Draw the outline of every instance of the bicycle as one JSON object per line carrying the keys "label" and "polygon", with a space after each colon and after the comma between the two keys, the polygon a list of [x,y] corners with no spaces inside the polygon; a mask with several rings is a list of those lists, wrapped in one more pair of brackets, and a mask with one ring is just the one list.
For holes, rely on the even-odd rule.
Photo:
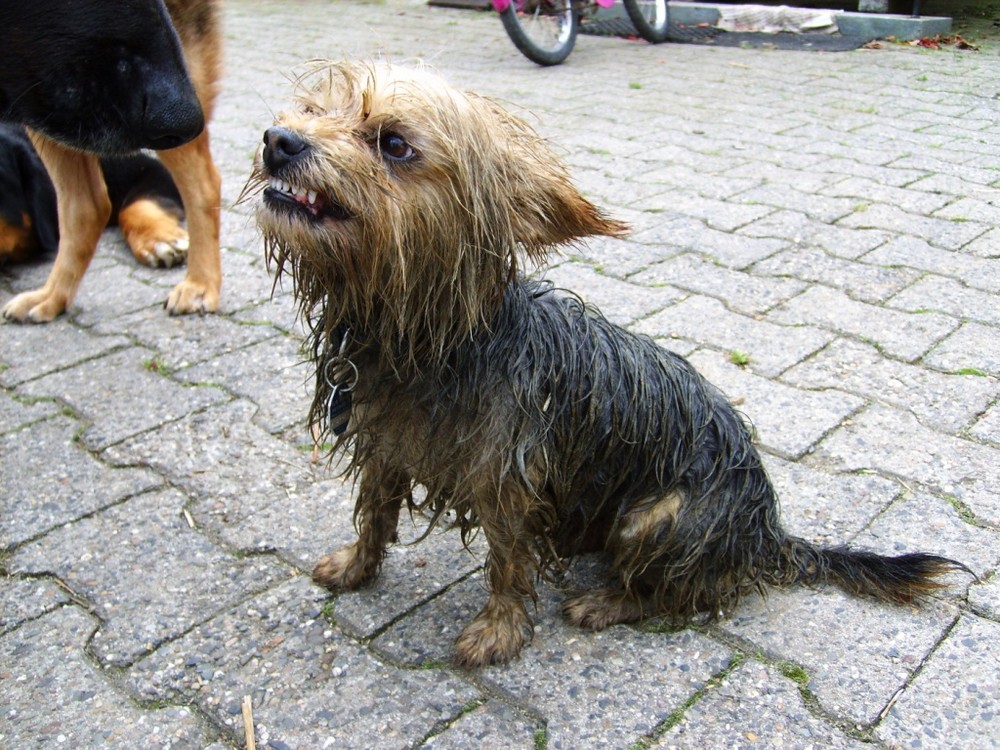
{"label": "bicycle", "polygon": [[[599,8],[610,8],[615,0],[492,0],[493,7],[499,14],[507,34],[520,52],[537,64],[544,66],[557,65],[564,61],[572,50],[582,22],[596,13]],[[660,43],[667,39],[669,31],[669,13],[667,0],[623,0],[624,7],[638,34],[649,43]]]}

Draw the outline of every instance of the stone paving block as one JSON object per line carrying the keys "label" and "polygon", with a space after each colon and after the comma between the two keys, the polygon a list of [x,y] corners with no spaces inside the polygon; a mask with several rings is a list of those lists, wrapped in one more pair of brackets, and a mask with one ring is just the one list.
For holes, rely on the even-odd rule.
{"label": "stone paving block", "polygon": [[818,544],[833,545],[848,543],[894,500],[903,489],[898,483],[874,474],[835,474],[802,464],[783,460],[772,455],[764,455],[764,464],[779,497],[781,512],[781,522],[786,531]]}
{"label": "stone paving block", "polygon": [[[0,635],[14,629],[26,621],[35,619],[55,609],[71,602],[71,598],[66,590],[58,586],[53,580],[45,578],[18,578],[2,576],[0,580]],[[0,711],[0,723],[4,720]]]}
{"label": "stone paving block", "polygon": [[31,325],[0,325],[0,361],[4,366],[0,368],[0,385],[11,386],[54,372],[128,346],[131,342],[122,335],[98,336],[73,325],[67,319],[61,319],[48,324],[43,328]]}
{"label": "stone paving block", "polygon": [[920,425],[915,418],[904,412],[876,403],[853,418],[850,423],[834,433],[820,444],[815,453],[817,459],[832,462],[837,468],[848,471],[873,470],[900,477],[912,487],[917,482],[936,494],[957,499],[981,520],[1000,525],[1000,501],[995,490],[1000,484],[1000,466],[996,461],[996,451],[980,444],[941,433]]}
{"label": "stone paving block", "polygon": [[757,315],[801,292],[805,287],[804,283],[791,279],[763,279],[744,272],[728,269],[694,254],[686,253],[654,265],[631,277],[631,282],[647,286],[670,285],[723,300],[731,309],[749,315]]}
{"label": "stone paving block", "polygon": [[[931,173],[907,186],[907,190],[920,191],[947,196],[952,200],[956,197],[974,197],[983,200],[989,200],[996,197],[996,188],[988,184],[984,184],[963,179],[960,175],[935,173]],[[939,127],[940,123],[935,125]]]}
{"label": "stone paving block", "polygon": [[222,390],[209,387],[183,387],[171,379],[155,372],[157,355],[154,351],[139,347],[132,347],[88,361],[83,365],[50,374],[22,385],[18,392],[31,397],[54,397],[70,406],[79,417],[90,425],[82,433],[82,441],[87,447],[97,450],[229,398]]}
{"label": "stone paving block", "polygon": [[[912,152],[896,160],[894,164],[906,169],[914,169],[930,173],[955,176],[965,181],[984,186],[995,186],[997,177],[995,168],[992,164],[986,163],[974,153],[964,160],[950,158],[947,152],[941,154],[933,153],[923,152]],[[963,116],[971,116],[971,112],[966,112]]]}
{"label": "stone paving block", "polygon": [[913,361],[958,327],[958,320],[936,313],[912,314],[888,309],[853,300],[840,291],[818,286],[810,288],[800,295],[772,310],[767,316],[767,321],[789,325],[804,322],[873,342],[891,355]]}
{"label": "stone paving block", "polygon": [[723,632],[745,639],[769,658],[791,662],[802,668],[808,677],[807,687],[824,711],[862,725],[873,723],[898,689],[904,686],[957,618],[957,611],[953,606],[932,600],[919,607],[896,607],[867,599],[852,598],[832,586],[819,591],[797,588],[786,591],[769,591],[766,599],[755,598],[746,600],[729,620],[723,620],[717,627]]}
{"label": "stone paving block", "polygon": [[894,308],[917,312],[931,310],[944,313],[959,318],[981,322],[985,324],[1000,327],[1000,306],[995,301],[996,295],[980,290],[967,288],[964,284],[951,279],[934,276],[926,276],[891,299],[888,304]]}
{"label": "stone paving block", "polygon": [[957,278],[972,288],[995,292],[1000,291],[1000,259],[978,257],[968,252],[959,252],[934,247],[924,240],[914,237],[905,236],[894,238],[863,257],[865,262],[882,266],[907,267],[932,273],[944,277]]}
{"label": "stone paving block", "polygon": [[782,210],[774,213],[758,221],[739,229],[737,235],[755,238],[780,238],[793,245],[784,252],[790,255],[813,246],[839,258],[856,259],[887,241],[892,234],[882,230],[847,229],[843,227],[828,224],[810,219],[801,213]]}
{"label": "stone paving block", "polygon": [[781,379],[798,387],[816,389],[823,388],[838,389],[860,395],[867,399],[881,401],[911,412],[926,426],[957,433],[968,425],[1000,395],[1000,383],[994,378],[971,375],[952,375],[884,358],[873,346],[846,339],[837,339],[817,354],[786,372]]}
{"label": "stone paving block", "polygon": [[206,525],[217,530],[236,523],[273,502],[284,502],[290,492],[323,476],[324,469],[312,462],[308,444],[298,449],[271,435],[251,422],[257,407],[241,400],[192,414],[158,429],[114,446],[105,453],[105,459],[114,464],[139,464],[151,467],[191,494],[190,512],[199,526]]}
{"label": "stone paving block", "polygon": [[[163,308],[170,286],[162,284],[163,279],[155,277],[154,284],[137,277],[131,273],[139,268],[137,261],[133,260],[123,240],[119,239],[114,244],[121,257],[103,267],[89,268],[81,283],[79,292],[69,309],[69,316],[75,324],[88,328],[107,321],[115,321],[126,315],[142,310],[150,310],[166,316],[167,312]],[[110,244],[106,232],[98,252]],[[162,275],[166,269],[148,269]],[[170,278],[177,274],[176,268]]]}
{"label": "stone paving block", "polygon": [[22,431],[0,436],[0,488],[0,550],[7,549],[50,530],[158,485],[162,481],[154,473],[140,468],[110,468],[98,460],[75,441],[75,436],[81,428],[81,424],[67,417],[59,416],[34,426],[30,432]]}
{"label": "stone paving block", "polygon": [[13,397],[5,391],[0,391],[0,434],[13,431],[49,417],[59,410],[59,405],[53,401],[49,400],[19,399]]}
{"label": "stone paving block", "polygon": [[1000,635],[1000,624],[973,616],[963,616],[941,645],[931,656],[917,677],[898,698],[876,731],[877,739],[896,747],[929,748],[952,750],[994,746],[998,738],[997,717],[1000,712],[1000,685],[997,680],[1000,669],[1000,653],[995,646]]}
{"label": "stone paving block", "polygon": [[695,189],[699,195],[716,200],[723,200],[761,184],[763,178],[758,174],[744,177],[714,174],[710,180],[705,180],[703,175],[689,166],[668,163],[658,164],[652,169],[636,174],[630,174],[628,179],[631,184],[639,184],[650,183],[660,186],[662,191],[685,190]]}
{"label": "stone paving block", "polygon": [[[567,254],[569,262],[584,262],[599,266],[603,274],[612,277],[622,279],[635,272],[680,252],[681,248],[668,242],[656,242],[643,244],[633,239],[634,231],[626,240],[604,237],[591,239],[587,242],[571,249]],[[634,228],[651,225],[646,218],[635,219],[632,213],[621,215],[616,211],[616,218],[630,222]],[[659,216],[654,216],[652,222],[666,233],[670,231],[666,228],[672,224],[681,224],[684,220],[665,221]],[[534,275],[546,275],[550,269],[546,265]],[[561,256],[553,256],[551,260],[553,265],[563,260]]]}
{"label": "stone paving block", "polygon": [[683,719],[651,747],[684,750],[702,750],[713,747],[725,736],[727,748],[837,748],[841,750],[865,750],[869,745],[846,736],[843,732],[811,714],[805,705],[796,684],[773,667],[756,662],[749,662],[728,675],[721,685],[708,691],[685,713]]}
{"label": "stone paving block", "polygon": [[718,175],[721,178],[731,177],[793,187],[811,193],[819,192],[828,186],[836,184],[847,179],[842,175],[816,171],[809,168],[824,159],[809,155],[809,163],[800,168],[793,168],[779,163],[750,161],[733,167]]}
{"label": "stone paving block", "polygon": [[[260,248],[261,244],[256,228],[240,228],[235,235],[223,232],[229,242],[234,242],[247,250],[228,250],[223,252],[223,278],[222,297],[226,311],[235,311],[259,304],[270,297],[274,281],[273,271],[268,271]],[[241,217],[242,222],[252,223],[252,219]]]}
{"label": "stone paving block", "polygon": [[944,219],[961,222],[972,221],[994,227],[1000,225],[1000,210],[995,203],[988,200],[980,200],[976,198],[960,198],[935,212],[934,216]]}
{"label": "stone paving block", "polygon": [[252,420],[272,434],[293,428],[304,435],[308,434],[308,414],[313,399],[314,383],[311,365],[305,363],[299,342],[286,336],[270,336],[262,341],[209,359],[198,365],[175,372],[173,377],[185,383],[217,385],[256,404],[259,408]]}
{"label": "stone paving block", "polygon": [[86,658],[84,650],[88,639],[98,625],[96,620],[75,607],[64,607],[22,626],[17,632],[0,637],[0,742],[4,747],[30,750],[61,747],[133,750],[140,747],[152,750],[184,750],[208,745],[211,739],[189,708],[180,705],[140,709]]}
{"label": "stone paving block", "polygon": [[463,715],[445,731],[430,738],[419,747],[428,750],[457,750],[505,748],[512,750],[538,750],[536,738],[546,730],[538,722],[521,716],[510,707],[497,700],[492,700]]}
{"label": "stone paving block", "polygon": [[908,213],[928,214],[942,208],[955,199],[938,191],[932,192],[914,188],[918,185],[910,184],[904,188],[883,184],[870,179],[859,177],[851,177],[821,188],[817,192],[824,195],[855,199],[855,206],[859,200],[897,206]]}
{"label": "stone paving block", "polygon": [[751,189],[734,197],[735,201],[752,205],[770,206],[774,208],[799,212],[812,219],[831,224],[853,212],[857,201],[848,198],[828,197],[804,191],[792,186],[769,184]]}
{"label": "stone paving block", "polygon": [[283,497],[279,496],[268,502],[262,502],[255,508],[250,504],[245,515],[220,528],[220,538],[228,546],[242,553],[259,553],[272,552],[306,573],[310,573],[320,557],[334,550],[353,542],[357,535],[353,522],[354,490],[352,481],[332,478],[287,488]]}
{"label": "stone paving block", "polygon": [[269,325],[280,331],[293,333],[301,340],[301,333],[304,329],[299,319],[298,308],[293,299],[287,284],[276,290],[274,296],[262,299],[258,304],[243,308],[233,316],[234,320],[257,325]]}
{"label": "stone paving block", "polygon": [[188,630],[191,626],[289,576],[288,569],[263,556],[244,562],[219,547],[189,525],[182,512],[187,498],[174,490],[143,495],[84,519],[68,524],[16,550],[9,563],[13,572],[56,575],[78,595],[92,604],[102,623],[91,645],[96,656],[104,665],[124,665]]}
{"label": "stone paving block", "polygon": [[[773,212],[773,206],[747,202],[740,203],[713,200],[700,195],[689,195],[672,192],[658,200],[651,201],[652,205],[668,205],[670,212],[700,220],[711,229],[727,232],[731,232],[766,216]],[[634,207],[641,207],[642,201],[630,204]]]}
{"label": "stone paving block", "polygon": [[[786,130],[784,134],[796,138],[804,144],[803,149],[810,153],[841,157],[844,152],[843,143],[837,140],[845,135],[825,123],[813,122]],[[850,148],[850,157],[870,168],[885,167],[896,162],[898,156],[907,153],[908,147],[892,140],[865,137],[860,139],[851,137]]]}
{"label": "stone paving block", "polygon": [[743,269],[755,262],[787,247],[786,241],[769,237],[751,237],[709,228],[696,219],[683,219],[650,228],[636,225],[630,239],[643,244],[656,244],[665,243],[672,246],[701,253],[730,268]]}
{"label": "stone paving block", "polygon": [[[850,156],[833,156],[814,165],[813,169],[818,172],[845,177],[858,177],[873,180],[881,184],[896,187],[903,187],[924,176],[925,172],[919,169],[905,167],[896,163],[889,166],[873,165],[861,159],[854,158],[853,149]],[[870,224],[861,224],[862,227],[875,226]],[[892,230],[896,231],[894,227],[883,227]],[[851,226],[856,226],[852,221]]]}
{"label": "stone paving block", "polygon": [[[160,365],[170,371],[205,361],[276,335],[276,330],[266,326],[240,324],[222,315],[191,316],[171,316],[159,309],[146,309],[115,320],[113,326],[117,329],[124,326],[135,340],[156,352],[156,358]],[[95,327],[96,332],[105,332],[106,323]]]}
{"label": "stone paving block", "polygon": [[654,336],[685,338],[729,352],[736,350],[749,354],[753,361],[755,371],[765,376],[774,376],[823,347],[833,338],[832,334],[807,325],[783,326],[730,312],[718,301],[704,296],[693,296],[639,322],[634,326],[639,332]]}
{"label": "stone paving block", "polygon": [[968,594],[969,603],[976,613],[995,621],[1000,619],[1000,574],[994,573],[990,577],[985,578],[969,587]]}
{"label": "stone paving block", "polygon": [[930,351],[924,358],[924,362],[932,367],[951,372],[960,372],[968,369],[972,369],[987,373],[994,377],[1000,377],[1000,328],[971,322],[964,324]]}
{"label": "stone paving block", "polygon": [[876,203],[855,212],[837,222],[841,226],[852,228],[869,228],[882,229],[900,234],[912,235],[924,240],[930,244],[948,250],[958,250],[984,233],[990,227],[979,222],[971,221],[957,221],[927,217],[912,213],[908,213],[896,207]]}
{"label": "stone paving block", "polygon": [[568,290],[579,296],[586,302],[597,307],[607,318],[618,325],[625,326],[683,298],[683,293],[673,287],[622,281],[602,274],[589,265],[577,262],[566,262],[547,271],[544,276],[559,288]]}
{"label": "stone paving block", "polygon": [[994,260],[1000,257],[1000,228],[992,228],[975,240],[963,247],[963,252],[972,256]]}
{"label": "stone paving block", "polygon": [[[547,748],[626,747],[654,730],[671,712],[704,686],[708,679],[726,667],[730,658],[728,649],[690,630],[671,634],[645,632],[620,625],[595,634],[569,625],[561,618],[562,595],[549,585],[540,586],[538,608],[530,611],[536,624],[533,638],[517,659],[506,665],[478,670],[479,681],[494,686],[517,705],[540,715],[547,724]],[[454,638],[485,602],[486,594],[480,577],[460,583],[378,637],[372,647],[407,664],[432,664],[451,661]]]}
{"label": "stone paving block", "polygon": [[240,708],[244,696],[251,696],[258,748],[396,748],[413,746],[432,734],[440,724],[454,722],[471,702],[481,699],[479,690],[439,669],[407,670],[384,663],[337,630],[321,612],[322,595],[301,576],[249,601],[230,608],[137,663],[128,673],[126,684],[141,700],[190,700],[231,733],[231,741],[241,741],[244,733]]}
{"label": "stone paving block", "polygon": [[996,445],[1000,445],[1000,405],[995,405],[983,412],[973,424],[969,430],[970,435],[980,440],[990,442]]}
{"label": "stone paving block", "polygon": [[809,391],[791,387],[753,373],[754,354],[750,351],[750,365],[745,370],[729,362],[727,356],[717,352],[699,351],[689,359],[703,376],[720,388],[736,406],[752,423],[762,446],[786,458],[797,458],[808,452],[826,434],[837,427],[846,418],[865,404],[863,399],[838,391]]}
{"label": "stone paving block", "polygon": [[[717,153],[718,154],[700,153],[675,143],[660,141],[644,152],[646,157],[651,161],[667,164],[680,164],[691,167],[704,175],[712,174],[732,168],[732,159],[730,155]],[[609,139],[603,139],[605,143]]]}
{"label": "stone paving block", "polygon": [[5,305],[15,294],[41,287],[45,282],[51,268],[51,263],[43,260],[36,263],[28,263],[10,268],[0,269],[0,278],[3,282],[4,295],[0,299],[0,305]]}
{"label": "stone paving block", "polygon": [[[942,499],[922,493],[907,494],[899,499],[854,540],[856,544],[886,555],[897,555],[915,551],[929,552],[956,560],[970,568],[975,576],[981,576],[997,567],[1000,562],[1000,532],[979,527],[963,520],[955,507]],[[962,595],[975,578],[967,573],[957,571],[948,577],[949,588],[941,591],[941,598],[953,598]]]}
{"label": "stone paving block", "polygon": [[914,281],[920,274],[915,270],[899,268],[886,268],[862,262],[856,262],[830,254],[819,247],[809,246],[800,246],[782,251],[753,265],[750,270],[755,275],[765,275],[771,278],[760,279],[760,284],[773,284],[777,278],[793,278],[805,282],[818,283],[839,289],[851,297],[869,303],[881,303]]}

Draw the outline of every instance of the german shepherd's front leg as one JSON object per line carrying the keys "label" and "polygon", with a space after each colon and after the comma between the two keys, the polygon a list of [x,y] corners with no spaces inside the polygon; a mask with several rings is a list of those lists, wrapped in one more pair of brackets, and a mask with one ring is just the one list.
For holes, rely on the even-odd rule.
{"label": "german shepherd's front leg", "polygon": [[111,214],[111,205],[98,158],[94,155],[70,149],[36,132],[28,131],[31,139],[56,189],[60,238],[57,257],[47,280],[42,288],[17,295],[2,310],[6,319],[28,322],[49,322],[66,310],[76,295],[81,281],[93,257],[98,242]]}
{"label": "german shepherd's front leg", "polygon": [[194,140],[178,148],[159,152],[160,159],[170,172],[183,200],[190,240],[185,278],[171,291],[166,302],[166,308],[172,314],[215,312],[218,308],[222,279],[220,242],[221,179],[211,157],[207,128]]}

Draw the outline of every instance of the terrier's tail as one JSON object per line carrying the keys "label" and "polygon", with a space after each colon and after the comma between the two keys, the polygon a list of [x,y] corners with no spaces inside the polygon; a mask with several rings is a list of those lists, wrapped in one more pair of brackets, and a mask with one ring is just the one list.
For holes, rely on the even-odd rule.
{"label": "terrier's tail", "polygon": [[966,565],[951,559],[922,552],[910,553],[892,557],[846,547],[817,547],[800,538],[788,537],[781,546],[778,585],[798,584],[815,585],[834,584],[853,595],[867,595],[891,603],[909,603],[948,586],[943,577],[953,572],[962,571],[976,576]]}

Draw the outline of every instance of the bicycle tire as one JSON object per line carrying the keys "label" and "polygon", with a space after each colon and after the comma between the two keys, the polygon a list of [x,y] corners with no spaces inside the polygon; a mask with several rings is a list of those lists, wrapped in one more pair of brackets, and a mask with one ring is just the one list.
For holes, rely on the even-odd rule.
{"label": "bicycle tire", "polygon": [[530,60],[541,66],[551,66],[561,64],[573,49],[580,25],[579,14],[572,6],[570,0],[515,0],[499,15],[509,37],[519,51]]}
{"label": "bicycle tire", "polygon": [[660,43],[665,41],[669,34],[669,9],[667,0],[623,0],[624,7],[630,19],[638,34],[646,41],[652,43]]}

